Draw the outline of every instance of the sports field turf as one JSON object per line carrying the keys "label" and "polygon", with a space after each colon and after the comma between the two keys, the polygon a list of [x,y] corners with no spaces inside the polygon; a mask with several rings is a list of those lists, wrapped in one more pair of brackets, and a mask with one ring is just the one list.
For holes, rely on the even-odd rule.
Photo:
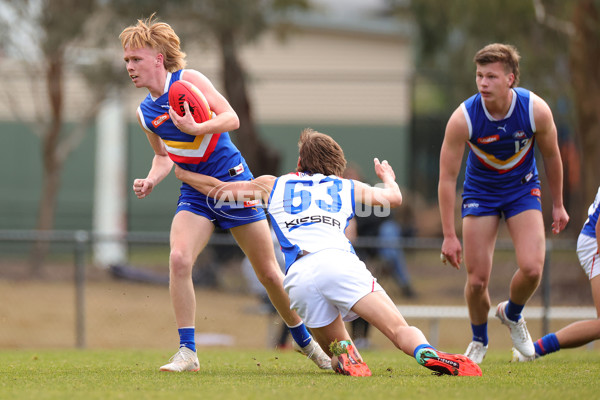
{"label": "sports field turf", "polygon": [[549,399],[598,398],[600,387],[600,355],[599,351],[567,350],[528,364],[508,363],[507,352],[489,352],[482,366],[484,376],[480,378],[465,377],[435,376],[399,351],[364,351],[363,355],[373,372],[373,376],[368,378],[354,378],[337,375],[329,371],[320,371],[312,363],[296,353],[265,350],[212,350],[200,350],[201,371],[197,373],[165,373],[157,370],[172,354],[157,350],[140,351],[97,350],[4,350],[0,351],[0,399],[172,399],[191,398],[214,399],[274,399],[281,400],[304,399],[448,399]]}

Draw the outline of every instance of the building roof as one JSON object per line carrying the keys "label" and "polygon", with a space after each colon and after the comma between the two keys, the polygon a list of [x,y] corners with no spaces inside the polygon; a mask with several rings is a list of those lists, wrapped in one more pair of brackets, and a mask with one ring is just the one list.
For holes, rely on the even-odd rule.
{"label": "building roof", "polygon": [[295,13],[291,18],[292,22],[300,26],[314,28],[361,33],[391,36],[411,36],[413,31],[412,24],[408,21],[403,21],[396,16],[389,15],[387,11],[387,2],[383,0],[311,0],[312,8],[308,11]]}

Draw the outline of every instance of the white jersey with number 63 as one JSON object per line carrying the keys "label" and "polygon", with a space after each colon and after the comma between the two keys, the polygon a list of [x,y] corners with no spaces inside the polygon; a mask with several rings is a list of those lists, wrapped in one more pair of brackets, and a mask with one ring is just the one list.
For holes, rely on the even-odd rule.
{"label": "white jersey with number 63", "polygon": [[335,176],[327,176],[320,174],[311,175],[303,173],[295,173],[279,177],[274,184],[267,209],[273,224],[273,228],[277,236],[286,260],[286,270],[301,255],[327,249],[339,249],[354,253],[352,246],[344,233],[350,219],[354,216],[355,206],[353,181]]}

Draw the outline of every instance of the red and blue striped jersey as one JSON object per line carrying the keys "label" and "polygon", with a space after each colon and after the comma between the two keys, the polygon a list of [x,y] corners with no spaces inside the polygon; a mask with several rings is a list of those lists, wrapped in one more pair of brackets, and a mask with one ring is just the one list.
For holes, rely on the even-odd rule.
{"label": "red and blue striped jersey", "polygon": [[487,110],[479,93],[471,97],[460,105],[464,114],[469,130],[469,138],[468,143],[470,150],[466,164],[464,192],[503,192],[507,189],[514,188],[531,181],[537,181],[538,175],[534,153],[535,133],[536,129],[533,114],[533,99],[529,90],[514,87],[511,105],[507,114],[504,119],[498,120],[494,119]]}

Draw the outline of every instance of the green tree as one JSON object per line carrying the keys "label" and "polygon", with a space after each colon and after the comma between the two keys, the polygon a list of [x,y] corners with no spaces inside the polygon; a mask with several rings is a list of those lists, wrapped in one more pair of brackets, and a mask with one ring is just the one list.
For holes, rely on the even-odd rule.
{"label": "green tree", "polygon": [[[112,62],[104,59],[101,52],[90,52],[101,44],[102,35],[97,34],[108,18],[100,0],[1,0],[0,5],[3,9],[0,25],[4,48],[27,74],[33,91],[42,95],[41,99],[26,110],[13,110],[13,115],[28,125],[41,140],[42,176],[42,186],[38,210],[37,229],[41,231],[51,230],[54,226],[55,212],[63,167],[68,157],[80,144],[110,86],[114,84]],[[67,74],[80,75],[87,79],[89,99],[77,115],[65,115],[65,82]],[[48,242],[38,241],[33,245],[31,257],[32,274],[38,273],[48,251]],[[83,58],[91,58],[95,61],[91,64],[82,63]],[[14,94],[7,92],[6,96],[10,99]]]}
{"label": "green tree", "polygon": [[580,143],[581,153],[583,184],[583,200],[584,204],[580,204],[580,212],[585,213],[585,202],[589,203],[594,197],[600,182],[600,170],[596,164],[600,154],[600,61],[600,0],[579,0],[574,6],[570,38],[570,57],[571,79],[576,107],[577,125],[576,132]]}

